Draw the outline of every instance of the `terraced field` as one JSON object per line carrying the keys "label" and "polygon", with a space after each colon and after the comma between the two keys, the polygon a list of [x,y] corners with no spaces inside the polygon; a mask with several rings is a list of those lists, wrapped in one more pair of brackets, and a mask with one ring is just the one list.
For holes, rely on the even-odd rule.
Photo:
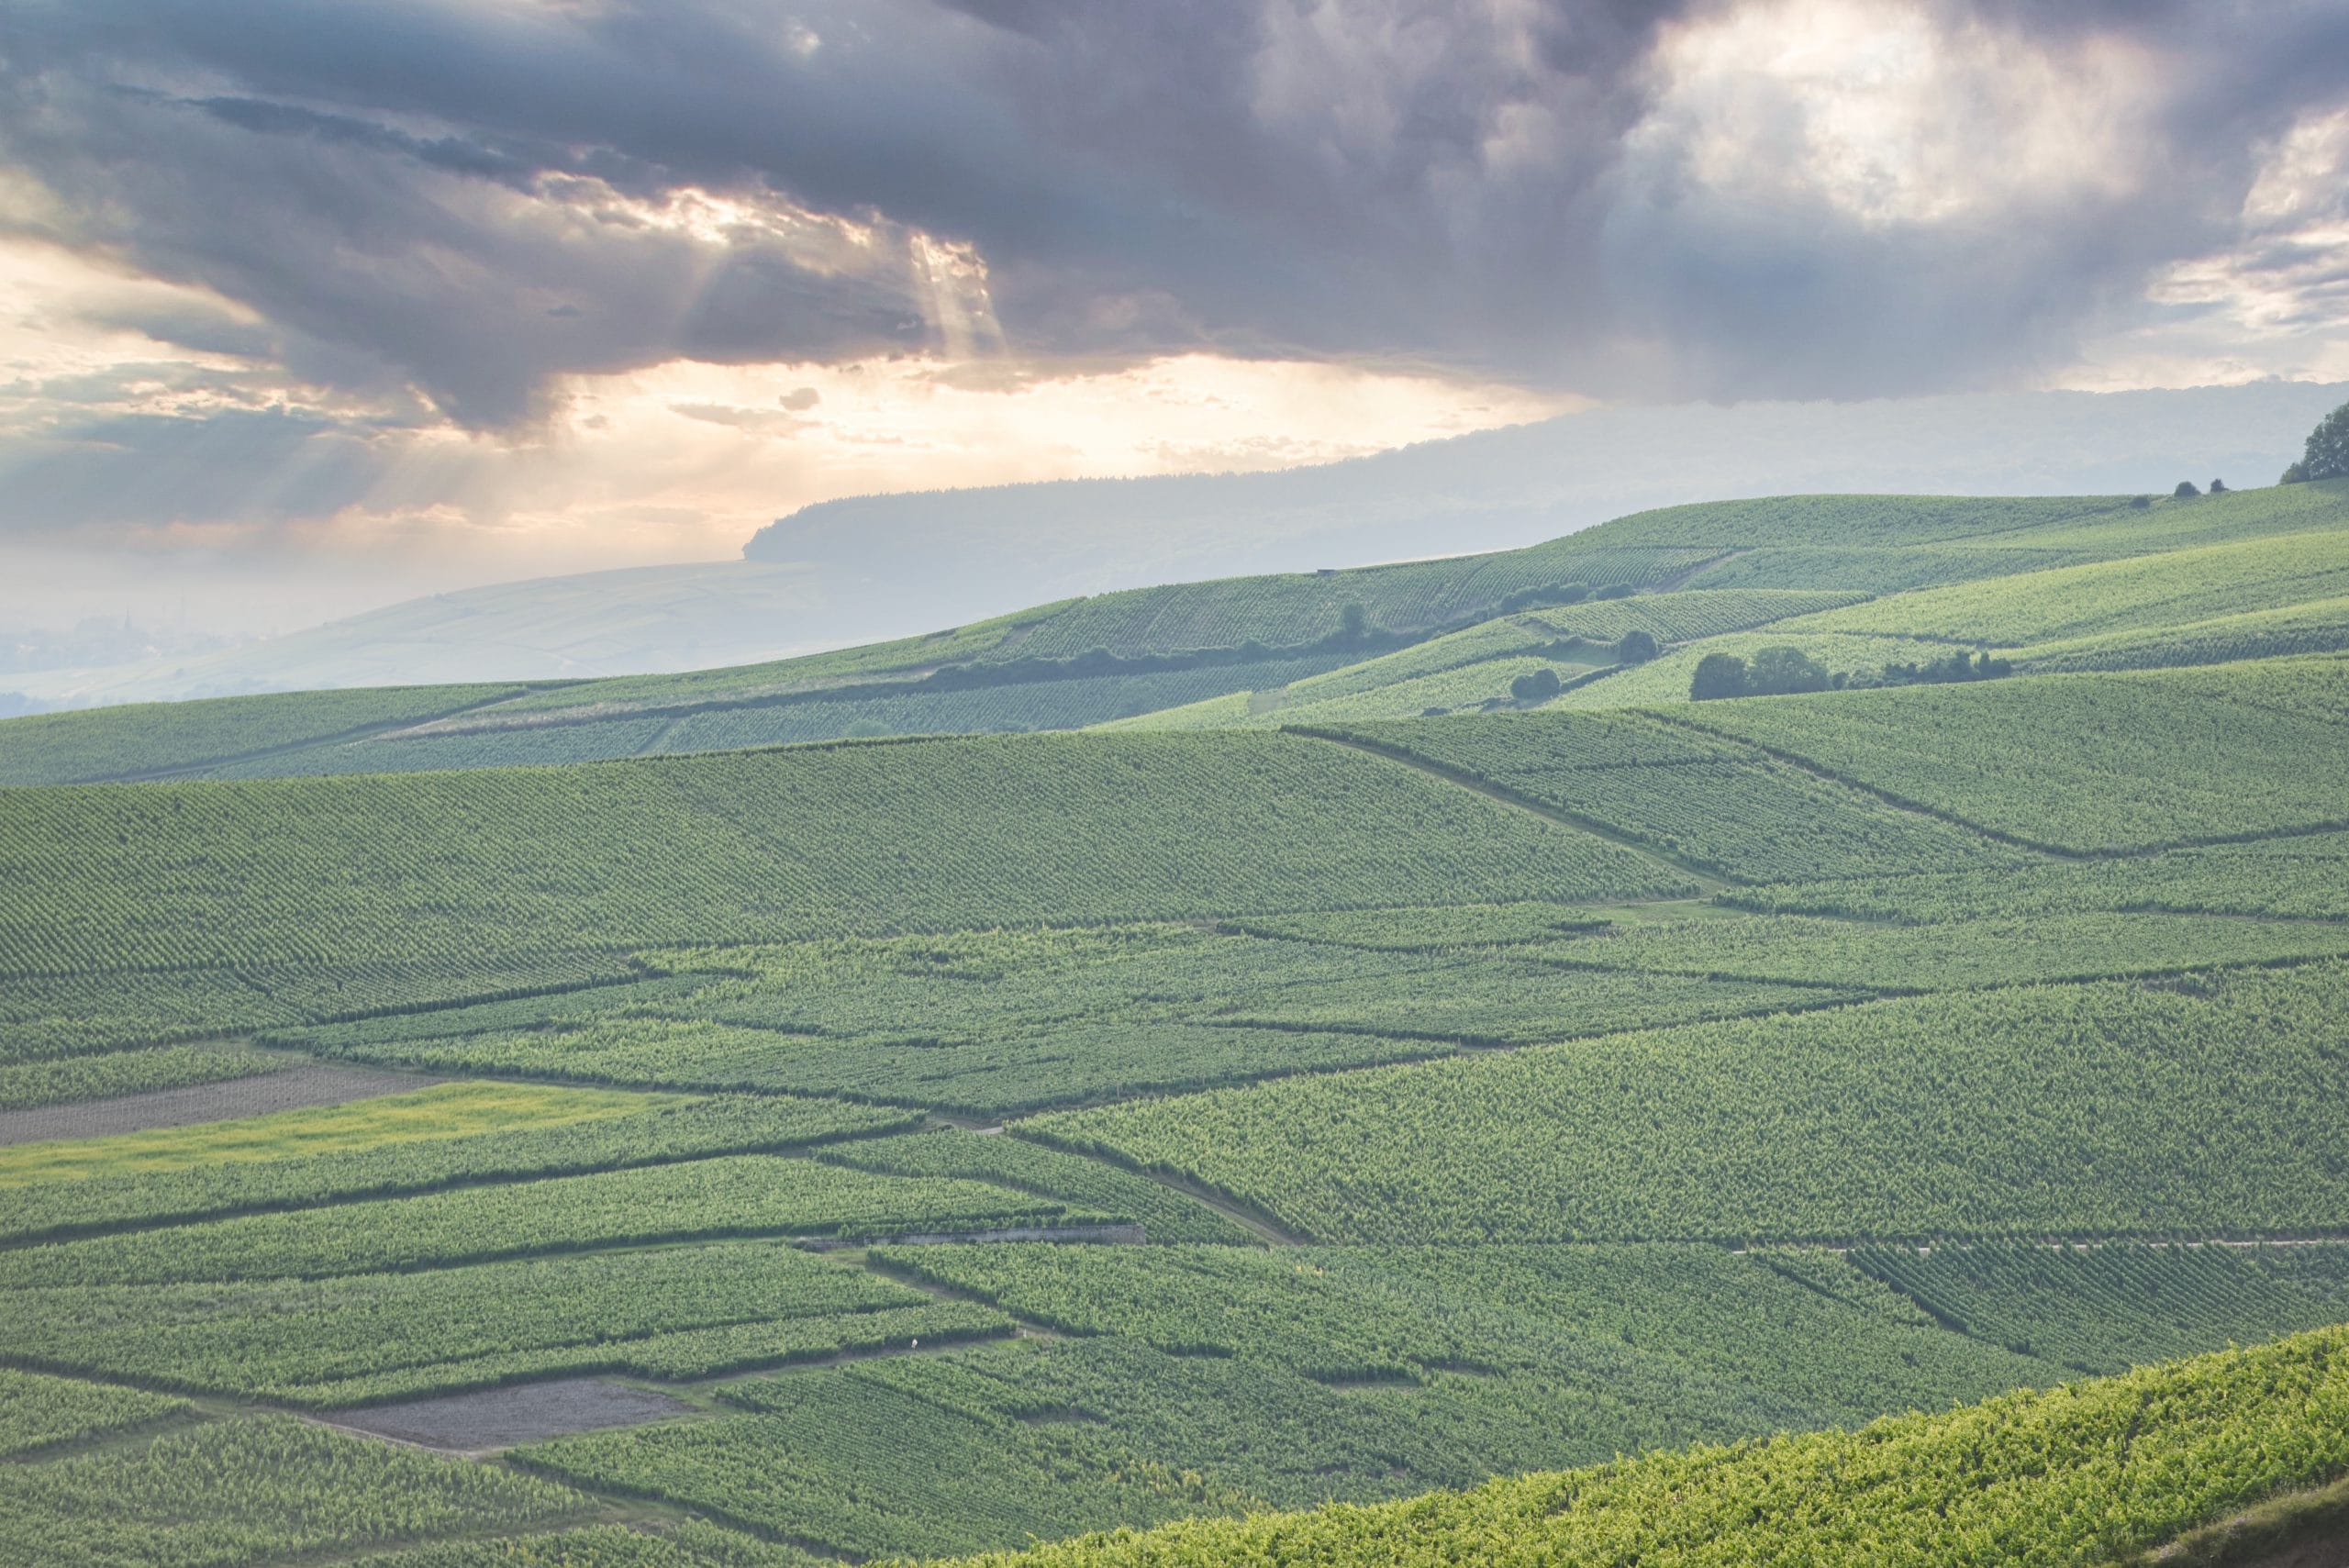
{"label": "terraced field", "polygon": [[[516,691],[402,691],[1,727],[0,955],[0,1565],[747,1568],[977,1553],[1009,1562],[2107,1562],[2349,1472],[2337,1352],[2348,1310],[2349,662],[2324,650],[2349,492],[2337,484],[2176,502],[1804,498],[1661,512],[1510,555],[1100,596],[915,640],[774,666]],[[1802,695],[1690,702],[1687,672],[1708,651],[1804,647],[1846,681]],[[1883,666],[1978,643],[2019,655],[2001,678],[1883,685]],[[1074,728],[770,747],[820,709],[887,728]],[[1564,677],[1555,700],[1508,689],[1538,668]]]}

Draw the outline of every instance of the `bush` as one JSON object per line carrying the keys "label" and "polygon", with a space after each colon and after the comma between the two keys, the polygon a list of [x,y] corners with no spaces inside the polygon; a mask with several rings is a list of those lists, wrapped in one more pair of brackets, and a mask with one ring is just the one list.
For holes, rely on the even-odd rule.
{"label": "bush", "polygon": [[1656,641],[1646,630],[1635,628],[1626,633],[1614,646],[1617,662],[1622,664],[1641,663],[1655,659],[1659,651]]}
{"label": "bush", "polygon": [[2336,408],[2317,425],[2308,437],[2302,460],[2287,472],[2285,483],[2322,480],[2349,476],[2349,403]]}
{"label": "bush", "polygon": [[1543,667],[1514,678],[1510,684],[1511,696],[1520,703],[1530,706],[1548,701],[1557,695],[1563,688],[1563,684],[1555,670]]}
{"label": "bush", "polygon": [[2182,499],[2199,496],[2202,492],[2190,481],[2180,480],[2173,493],[2173,498]]}
{"label": "bush", "polygon": [[2227,487],[2221,479],[2215,478],[2210,483],[2209,493],[2212,495],[2223,494],[2227,492]]}
{"label": "bush", "polygon": [[2133,509],[2145,509],[2150,506],[2152,498],[2148,495],[2139,495],[2132,497],[2128,505]]}
{"label": "bush", "polygon": [[1749,690],[1747,670],[1743,660],[1732,654],[1714,652],[1706,654],[1697,665],[1692,680],[1690,696],[1692,701],[1707,701],[1746,695]]}
{"label": "bush", "polygon": [[1778,695],[1823,691],[1829,689],[1831,679],[1828,670],[1799,649],[1790,646],[1775,646],[1757,651],[1748,671],[1748,688],[1753,695]]}
{"label": "bush", "polygon": [[1598,589],[1591,596],[1592,600],[1600,601],[1618,600],[1632,596],[1637,590],[1630,584],[1616,584]]}

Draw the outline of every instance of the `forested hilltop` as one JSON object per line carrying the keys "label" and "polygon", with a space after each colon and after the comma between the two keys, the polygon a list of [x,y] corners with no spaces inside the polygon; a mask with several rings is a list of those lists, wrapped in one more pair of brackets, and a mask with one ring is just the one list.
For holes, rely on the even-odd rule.
{"label": "forested hilltop", "polygon": [[746,1568],[983,1556],[1007,1563],[2043,1563],[2214,1561],[2336,1529],[2348,1475],[2349,480],[2188,498],[1785,498],[1644,513],[1523,552],[1102,595],[914,640],[769,666],[570,684],[317,693],[42,717],[0,728],[0,1565]]}

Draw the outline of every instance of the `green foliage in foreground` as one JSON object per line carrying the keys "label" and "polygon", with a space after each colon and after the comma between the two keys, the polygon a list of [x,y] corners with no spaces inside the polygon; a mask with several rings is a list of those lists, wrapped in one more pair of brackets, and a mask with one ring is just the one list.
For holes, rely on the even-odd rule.
{"label": "green foliage in foreground", "polygon": [[930,1296],[831,1259],[774,1244],[738,1243],[512,1262],[409,1273],[361,1275],[320,1282],[270,1281],[248,1284],[45,1286],[12,1294],[10,1353],[37,1362],[167,1387],[279,1398],[307,1405],[340,1406],[495,1385],[526,1377],[624,1369],[649,1375],[694,1376],[863,1345],[1008,1329],[1001,1314]]}
{"label": "green foliage in foreground", "polygon": [[2091,1373],[2110,1373],[2229,1342],[2254,1342],[2349,1318],[2349,1247],[2334,1244],[2238,1247],[2217,1244],[2159,1247],[2108,1245],[2081,1248],[1986,1243],[1928,1251],[1874,1247],[1854,1251],[1854,1263],[1900,1290],[1964,1332]]}
{"label": "green foliage in foreground", "polygon": [[1537,1562],[1566,1568],[1723,1568],[1762,1561],[1870,1568],[2065,1568],[2143,1551],[2280,1490],[2331,1479],[2349,1465],[2349,1330],[2327,1329],[2249,1351],[2227,1352],[2044,1393],[2019,1393],[1945,1414],[1889,1418],[1852,1433],[1831,1432],[1644,1457],[1583,1471],[1533,1475],[1402,1503],[1174,1525],[1147,1533],[1089,1537],[983,1560],[997,1568],[1233,1568],[1311,1562],[1413,1568]]}
{"label": "green foliage in foreground", "polygon": [[128,1284],[324,1277],[565,1251],[589,1246],[767,1235],[856,1236],[1013,1224],[1050,1224],[1077,1218],[1062,1203],[961,1179],[878,1176],[789,1156],[741,1155],[278,1213],[246,1215],[177,1228],[39,1245],[0,1252],[0,1285]]}
{"label": "green foliage in foreground", "polygon": [[217,1423],[161,1437],[140,1449],[0,1467],[0,1563],[9,1568],[54,1568],[69,1563],[95,1568],[238,1568],[308,1552],[392,1543],[406,1538],[528,1525],[584,1511],[589,1499],[546,1481],[467,1462],[439,1460],[284,1418]]}
{"label": "green foliage in foreground", "polygon": [[0,1367],[0,1458],[9,1458],[38,1449],[187,1412],[191,1408],[184,1400],[142,1390],[105,1385]]}
{"label": "green foliage in foreground", "polygon": [[1981,1236],[2282,1232],[2336,1225],[2349,1200],[2349,1172],[2329,1155],[2349,1133],[2334,1051],[2349,997],[2349,965],[2327,962],[2291,970],[2241,972],[2156,989],[2128,983],[2015,987],[1623,1035],[1507,1054],[1303,1079],[1036,1118],[1021,1133],[1186,1174],[1325,1240],[1395,1241]]}
{"label": "green foliage in foreground", "polygon": [[[281,1159],[38,1182],[1,1188],[0,1237],[26,1239],[117,1227],[181,1221],[245,1211],[306,1207],[356,1198],[416,1195],[462,1184],[570,1174],[728,1154],[778,1151],[841,1137],[911,1126],[912,1114],[777,1095],[717,1097],[682,1101],[656,1095],[629,1095],[629,1114],[592,1118],[551,1128],[522,1127],[311,1153]],[[201,1129],[136,1135],[138,1145],[157,1159],[206,1148]],[[273,1117],[226,1125],[264,1129],[282,1118]]]}
{"label": "green foliage in foreground", "polygon": [[351,1568],[816,1568],[829,1561],[791,1547],[690,1519],[651,1531],[611,1526],[586,1527],[560,1533],[481,1540],[445,1542],[355,1560]]}

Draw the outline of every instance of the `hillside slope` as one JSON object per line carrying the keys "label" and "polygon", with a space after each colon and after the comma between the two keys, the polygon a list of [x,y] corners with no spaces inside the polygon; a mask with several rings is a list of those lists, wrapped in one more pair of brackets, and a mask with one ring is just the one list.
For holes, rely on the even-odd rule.
{"label": "hillside slope", "polygon": [[[1697,507],[1512,555],[1053,604],[896,644],[753,669],[525,687],[352,692],[66,717],[0,729],[0,1563],[724,1568],[994,1554],[1055,1562],[2112,1562],[2348,1473],[2338,1325],[2349,1323],[2349,650],[2243,654],[2324,622],[2345,498],[2337,485],[2132,506],[2123,501],[1845,498]],[[831,741],[562,762],[567,737],[639,734],[638,747],[696,749],[772,713],[1248,682],[1112,729]],[[1702,650],[1835,655],[1823,689],[1697,701],[1656,674]],[[328,772],[371,757],[526,755],[546,765]],[[1962,648],[1966,679],[1891,668]],[[2027,648],[2132,667],[2044,672]],[[1961,640],[2057,637],[2012,649],[2012,670]]]}
{"label": "hillside slope", "polygon": [[[2027,668],[2096,669],[2194,663],[2349,646],[2338,557],[2349,519],[2349,485],[2321,484],[2132,506],[2128,498],[1792,497],[1642,513],[1523,550],[1371,568],[1186,584],[1060,602],[930,635],[762,665],[540,685],[527,690],[420,689],[374,699],[297,695],[172,707],[133,707],[0,723],[0,783],[41,784],[166,776],[268,776],[553,763],[747,748],[857,736],[1126,727],[1200,728],[1328,723],[1512,706],[1511,682],[1549,669],[1567,684],[1562,706],[1610,707],[1686,700],[1692,667],[1705,653],[1796,645],[1838,671],[1868,675],[1887,662],[1933,661],[1954,646],[1994,646]],[[1662,653],[1648,664],[1621,663],[1616,646],[1636,632]]]}

